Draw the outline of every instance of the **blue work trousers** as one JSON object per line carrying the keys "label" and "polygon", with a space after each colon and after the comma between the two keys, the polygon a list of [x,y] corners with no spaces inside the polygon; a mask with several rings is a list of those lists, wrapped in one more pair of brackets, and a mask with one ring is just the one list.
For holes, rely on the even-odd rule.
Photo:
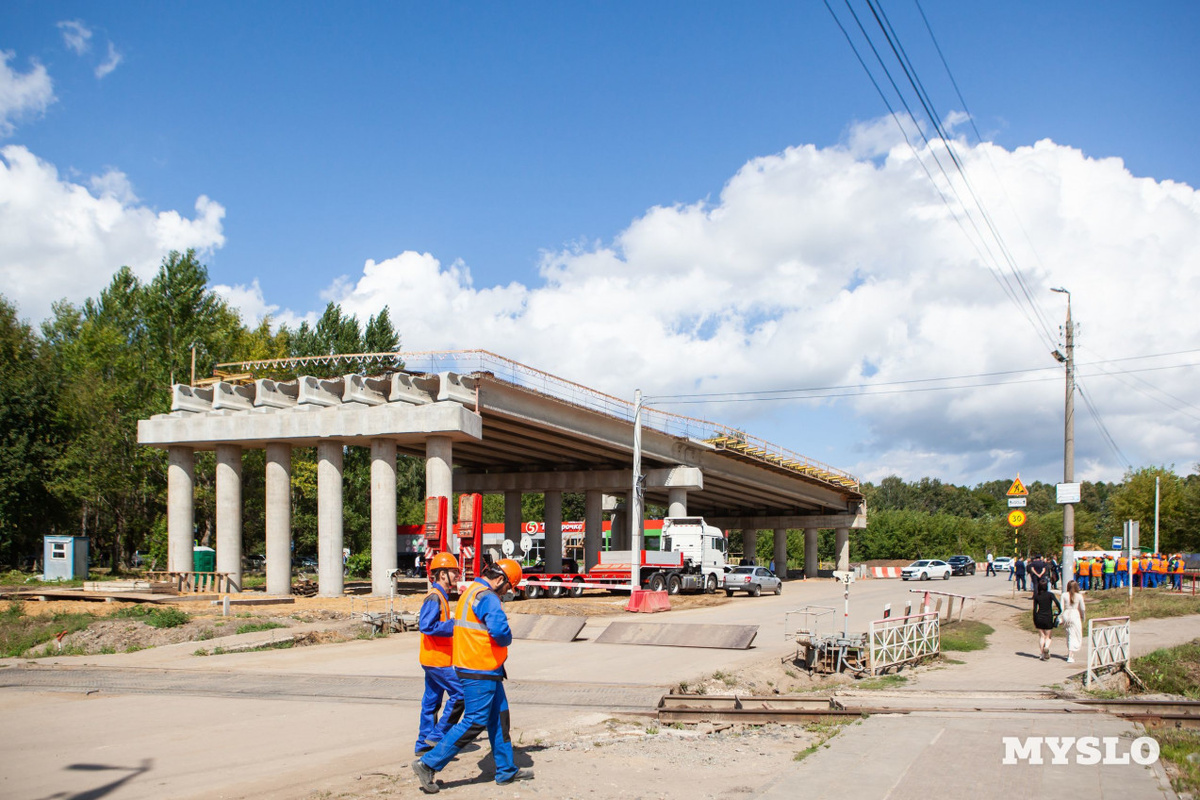
{"label": "blue work trousers", "polygon": [[1089,576],[1084,575],[1080,574],[1082,575],[1077,576],[1077,582],[1081,590],[1086,591],[1090,589]]}
{"label": "blue work trousers", "polygon": [[[450,728],[461,719],[464,709],[464,696],[461,683],[453,667],[433,667],[423,666],[425,674],[425,686],[422,701],[418,736],[415,747],[415,753],[420,754],[438,743]],[[445,700],[444,711],[438,720],[439,710],[443,709],[443,697]]]}
{"label": "blue work trousers", "polygon": [[518,772],[509,733],[509,710],[503,683],[498,680],[480,680],[460,675],[465,701],[465,708],[462,719],[450,729],[433,750],[422,756],[421,761],[436,772],[442,770],[457,753],[486,729],[495,765],[495,778],[498,783],[511,778]]}

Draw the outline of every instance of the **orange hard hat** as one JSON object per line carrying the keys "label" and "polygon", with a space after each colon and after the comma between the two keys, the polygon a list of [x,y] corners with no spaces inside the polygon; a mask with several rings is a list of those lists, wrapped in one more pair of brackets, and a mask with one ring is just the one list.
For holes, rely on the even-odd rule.
{"label": "orange hard hat", "polygon": [[502,559],[495,564],[504,574],[511,586],[515,588],[520,584],[523,577],[523,572],[519,563],[512,559]]}
{"label": "orange hard hat", "polygon": [[430,572],[442,569],[459,569],[459,565],[454,555],[448,552],[439,552],[432,559],[430,565]]}

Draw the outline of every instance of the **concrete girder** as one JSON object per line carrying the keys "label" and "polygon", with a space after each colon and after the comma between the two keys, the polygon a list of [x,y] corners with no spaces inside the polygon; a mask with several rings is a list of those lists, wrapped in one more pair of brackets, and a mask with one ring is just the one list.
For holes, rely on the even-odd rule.
{"label": "concrete girder", "polygon": [[255,393],[253,385],[237,385],[222,381],[213,386],[214,393],[213,397],[212,410],[216,411],[221,410],[246,411],[253,410]]}
{"label": "concrete girder", "polygon": [[298,403],[299,390],[298,381],[279,382],[268,379],[259,379],[254,382],[255,389],[254,406],[281,409],[292,408]]}
{"label": "concrete girder", "polygon": [[171,412],[182,411],[203,413],[213,411],[213,388],[196,388],[181,384],[175,384],[172,388],[172,395]]}
{"label": "concrete girder", "polygon": [[391,378],[391,384],[389,396],[389,402],[401,402],[413,404],[426,404],[432,402],[436,396],[438,383],[436,376],[426,375],[411,375],[404,373],[394,373]]}
{"label": "concrete girder", "polygon": [[[456,471],[453,488],[457,492],[475,492],[488,494],[515,491],[531,493],[551,491],[570,492],[582,492],[593,490],[615,493],[632,486],[632,470],[585,470],[581,471],[471,474]],[[685,467],[651,469],[645,473],[646,488],[666,488],[698,491],[703,489],[703,477],[699,470]],[[455,459],[458,464],[459,454],[457,449]]]}
{"label": "concrete girder", "polygon": [[438,382],[437,401],[453,401],[473,406],[476,402],[476,389],[477,381],[471,377],[452,372],[440,372],[438,376]]}
{"label": "concrete girder", "polygon": [[297,447],[315,445],[323,439],[335,438],[349,445],[370,446],[371,440],[382,437],[408,443],[421,443],[429,435],[444,435],[457,440],[479,439],[482,435],[482,421],[478,415],[456,403],[434,403],[422,406],[399,404],[370,407],[354,404],[333,408],[298,407],[250,414],[182,414],[160,415],[138,422],[138,443],[152,446],[189,445],[196,449],[209,450],[222,443],[237,443],[247,447],[263,446],[270,441],[286,441]]}
{"label": "concrete girder", "polygon": [[301,376],[299,380],[299,404],[332,407],[341,405],[344,391],[344,378],[326,380],[310,376]]}
{"label": "concrete girder", "polygon": [[347,403],[357,403],[370,406],[382,405],[388,403],[387,392],[390,387],[390,382],[382,379],[366,377],[359,375],[346,375],[344,379],[344,388],[343,401]]}
{"label": "concrete girder", "polygon": [[866,516],[864,512],[859,514],[835,515],[754,516],[738,517],[715,517],[705,520],[724,529],[849,529],[862,529],[866,527]]}

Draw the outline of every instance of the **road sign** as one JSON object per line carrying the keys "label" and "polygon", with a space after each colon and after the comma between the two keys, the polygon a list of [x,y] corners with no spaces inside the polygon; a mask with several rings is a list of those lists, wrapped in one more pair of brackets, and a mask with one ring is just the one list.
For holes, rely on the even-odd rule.
{"label": "road sign", "polygon": [[1013,509],[1008,515],[1008,523],[1015,528],[1021,527],[1026,522],[1026,516],[1025,512],[1019,509]]}
{"label": "road sign", "polygon": [[1117,550],[1121,550],[1123,547],[1123,537],[1119,536],[1113,536],[1112,539],[1112,549]]}
{"label": "road sign", "polygon": [[1008,507],[1013,508],[1022,508],[1026,507],[1027,501],[1027,497],[1009,497],[1007,501]]}
{"label": "road sign", "polygon": [[1061,483],[1056,485],[1056,498],[1058,504],[1073,504],[1081,502],[1081,483]]}
{"label": "road sign", "polygon": [[1028,491],[1022,482],[1018,475],[1007,492],[1007,496],[1028,496]]}

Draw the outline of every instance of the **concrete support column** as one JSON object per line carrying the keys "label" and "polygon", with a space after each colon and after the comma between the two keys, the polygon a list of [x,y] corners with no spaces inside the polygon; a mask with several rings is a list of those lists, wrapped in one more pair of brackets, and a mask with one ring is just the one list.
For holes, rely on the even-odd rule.
{"label": "concrete support column", "polygon": [[519,545],[522,532],[522,492],[518,490],[509,490],[504,492],[504,531],[505,539],[512,542],[514,555],[520,553]]}
{"label": "concrete support column", "polygon": [[787,529],[777,528],[774,531],[774,539],[773,558],[775,565],[775,574],[783,580],[787,580]]}
{"label": "concrete support column", "polygon": [[271,443],[266,446],[265,488],[266,590],[269,595],[291,596],[291,507],[290,484],[292,445],[285,443]]}
{"label": "concrete support column", "polygon": [[546,491],[544,495],[545,520],[544,557],[548,574],[562,572],[562,493],[558,491]]}
{"label": "concrete support column", "polygon": [[835,549],[837,570],[842,571],[847,571],[850,569],[849,544],[849,528],[837,528],[836,532]]}
{"label": "concrete support column", "polygon": [[216,448],[215,489],[216,556],[216,572],[228,573],[233,591],[241,591],[242,575],[242,448],[237,445],[220,444]]}
{"label": "concrete support column", "polygon": [[598,490],[588,490],[585,495],[585,527],[584,550],[584,569],[591,569],[598,561],[598,554],[601,548],[603,536],[602,523],[603,493]]}
{"label": "concrete support column", "polygon": [[396,442],[389,439],[374,439],[371,444],[371,543],[372,557],[371,568],[372,594],[378,596],[389,595],[391,590],[391,574],[397,568],[396,453]]}
{"label": "concrete support column", "polygon": [[318,444],[318,594],[323,597],[339,597],[343,595],[344,585],[342,556],[343,544],[343,444],[339,441],[322,440]]}
{"label": "concrete support column", "polygon": [[817,577],[819,564],[818,559],[818,552],[819,530],[814,528],[806,528],[804,531],[804,575],[808,578],[813,578]]}
{"label": "concrete support column", "polygon": [[188,446],[171,446],[168,450],[168,571],[177,572],[191,571],[193,563],[194,509],[194,451]]}
{"label": "concrete support column", "polygon": [[454,533],[454,519],[455,511],[453,497],[452,468],[453,442],[448,436],[431,436],[426,439],[426,497],[447,497],[447,518],[445,522],[448,542],[452,541]]}
{"label": "concrete support column", "polygon": [[629,509],[628,504],[623,502],[623,497],[618,495],[618,503],[613,510],[610,532],[610,550],[631,550],[631,533],[629,525]]}
{"label": "concrete support column", "polygon": [[687,489],[674,487],[668,489],[668,517],[682,517],[687,516]]}
{"label": "concrete support column", "polygon": [[758,530],[754,529],[743,529],[742,533],[743,541],[743,564],[751,564],[756,563],[756,551]]}

